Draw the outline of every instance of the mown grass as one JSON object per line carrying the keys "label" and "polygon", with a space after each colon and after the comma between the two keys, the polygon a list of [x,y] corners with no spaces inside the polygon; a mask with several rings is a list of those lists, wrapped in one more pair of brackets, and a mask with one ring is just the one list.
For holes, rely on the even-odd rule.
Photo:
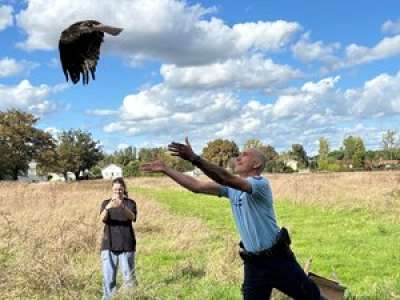
{"label": "mown grass", "polygon": [[[287,201],[276,201],[276,209],[280,225],[288,227],[292,235],[294,251],[302,264],[307,258],[313,257],[312,270],[318,274],[337,279],[349,288],[347,294],[364,298],[388,299],[400,294],[400,254],[399,250],[400,242],[400,224],[393,222],[369,212],[365,209],[359,209],[352,211],[339,209],[335,210],[317,206],[292,203]],[[199,218],[210,228],[226,234],[231,234],[236,238],[234,224],[228,202],[218,198],[193,194],[189,192],[173,189],[163,188],[155,189],[135,187],[137,192],[155,199],[167,207],[174,214]]]}

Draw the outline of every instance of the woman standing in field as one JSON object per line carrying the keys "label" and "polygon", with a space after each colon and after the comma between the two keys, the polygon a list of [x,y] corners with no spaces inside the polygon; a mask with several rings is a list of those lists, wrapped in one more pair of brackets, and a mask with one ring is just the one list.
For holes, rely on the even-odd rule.
{"label": "woman standing in field", "polygon": [[137,215],[137,210],[135,201],[129,198],[127,192],[126,185],[123,178],[115,178],[112,182],[112,195],[111,199],[104,200],[101,205],[100,214],[100,218],[104,225],[104,231],[101,246],[101,255],[103,278],[103,300],[110,299],[116,288],[116,278],[118,266],[119,266],[123,276],[125,287],[133,287],[136,281],[135,272],[135,260],[136,242],[135,235],[132,223],[136,221]]}

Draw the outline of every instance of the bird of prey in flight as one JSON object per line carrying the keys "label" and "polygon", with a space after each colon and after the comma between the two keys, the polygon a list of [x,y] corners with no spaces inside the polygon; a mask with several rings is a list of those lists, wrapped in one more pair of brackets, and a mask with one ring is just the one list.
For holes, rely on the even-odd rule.
{"label": "bird of prey in flight", "polygon": [[67,82],[70,78],[75,85],[79,81],[82,73],[82,82],[84,85],[89,83],[89,72],[93,80],[95,79],[96,66],[100,56],[100,47],[103,41],[104,33],[110,34],[114,36],[118,35],[123,29],[106,25],[94,20],[85,20],[73,24],[63,31],[61,34],[59,42],[59,52],[62,66]]}

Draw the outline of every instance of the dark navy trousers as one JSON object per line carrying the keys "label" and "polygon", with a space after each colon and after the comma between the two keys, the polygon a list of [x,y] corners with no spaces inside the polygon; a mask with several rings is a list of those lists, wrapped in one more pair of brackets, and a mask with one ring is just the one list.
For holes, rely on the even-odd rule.
{"label": "dark navy trousers", "polygon": [[244,281],[242,286],[243,300],[261,300],[270,299],[272,289],[276,288],[288,296],[296,300],[319,300],[324,298],[320,296],[320,291],[316,284],[310,280],[296,260],[294,255],[290,248],[285,249],[285,250],[271,256],[249,257],[242,257],[244,264]]}

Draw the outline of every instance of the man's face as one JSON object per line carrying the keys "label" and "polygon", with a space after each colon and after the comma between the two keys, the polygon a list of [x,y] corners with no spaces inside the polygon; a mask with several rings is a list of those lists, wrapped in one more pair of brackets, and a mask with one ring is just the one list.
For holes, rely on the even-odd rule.
{"label": "man's face", "polygon": [[114,183],[112,187],[113,194],[113,198],[122,199],[123,199],[124,195],[124,190],[123,185],[122,185],[119,183]]}
{"label": "man's face", "polygon": [[254,165],[256,161],[251,149],[247,149],[249,150],[244,150],[235,160],[235,171],[240,174],[241,173],[245,173],[250,171],[253,170]]}

